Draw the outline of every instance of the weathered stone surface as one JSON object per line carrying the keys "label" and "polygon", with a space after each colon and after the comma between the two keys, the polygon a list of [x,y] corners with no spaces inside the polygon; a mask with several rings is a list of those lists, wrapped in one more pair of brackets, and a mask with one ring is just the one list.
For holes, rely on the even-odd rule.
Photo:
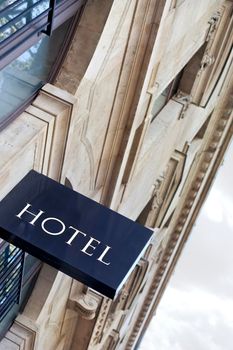
{"label": "weathered stone surface", "polygon": [[[175,1],[167,0],[89,0],[78,24],[72,43],[54,86],[48,84],[27,110],[16,120],[0,133],[1,157],[0,181],[2,197],[32,168],[42,172],[134,219],[155,229],[155,234],[149,247],[128,280],[119,297],[113,302],[65,276],[44,266],[26,307],[0,344],[0,349],[92,350],[133,349],[155,310],[201,206],[231,137],[232,113],[232,53],[229,48],[232,44],[232,1],[214,0],[200,1],[190,0]],[[165,90],[178,75],[167,97]]]}

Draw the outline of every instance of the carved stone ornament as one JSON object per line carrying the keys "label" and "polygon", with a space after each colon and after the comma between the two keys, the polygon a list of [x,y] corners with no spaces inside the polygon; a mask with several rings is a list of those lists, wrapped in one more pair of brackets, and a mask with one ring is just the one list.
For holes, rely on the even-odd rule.
{"label": "carved stone ornament", "polygon": [[210,19],[208,23],[210,24],[210,26],[206,39],[207,42],[211,39],[215,32],[217,28],[219,21],[221,17],[221,13],[222,12],[218,11],[217,12],[213,14],[213,15]]}
{"label": "carved stone ornament", "polygon": [[79,314],[82,318],[89,320],[94,319],[96,315],[97,307],[98,309],[98,304],[96,300],[92,297],[89,295],[84,295],[75,300],[75,309]]}
{"label": "carved stone ornament", "polygon": [[191,102],[191,95],[189,95],[180,90],[178,90],[176,94],[173,98],[173,100],[177,102],[182,104],[183,106],[182,112],[181,113],[179,117],[179,119],[183,119],[186,112]]}
{"label": "carved stone ornament", "polygon": [[201,63],[200,71],[198,72],[203,72],[204,70],[215,62],[215,57],[212,56],[207,53],[203,56]]}

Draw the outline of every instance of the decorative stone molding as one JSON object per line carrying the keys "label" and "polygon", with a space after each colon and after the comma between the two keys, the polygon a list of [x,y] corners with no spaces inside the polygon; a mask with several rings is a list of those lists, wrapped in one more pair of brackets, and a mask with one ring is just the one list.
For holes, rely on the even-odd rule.
{"label": "decorative stone molding", "polygon": [[189,95],[185,93],[180,90],[176,93],[176,94],[172,99],[177,102],[183,105],[183,107],[179,117],[179,119],[183,119],[185,115],[185,113],[188,109],[189,106],[191,102],[191,95]]}
{"label": "decorative stone molding", "polygon": [[36,336],[38,329],[36,329],[35,325],[28,319],[22,315],[20,315],[14,323],[9,331],[8,331],[3,340],[0,344],[0,350],[7,350],[9,345],[12,350],[12,346],[14,343],[16,347],[17,345],[17,349],[28,350],[34,350],[35,348],[36,340]]}
{"label": "decorative stone molding", "polygon": [[104,329],[107,318],[112,302],[110,299],[103,297],[102,296],[102,300],[98,315],[98,317],[96,321],[95,327],[93,331],[89,346],[91,350],[91,348],[96,345],[100,342],[103,336],[103,329]]}
{"label": "decorative stone molding", "polygon": [[208,23],[210,24],[210,27],[206,37],[206,40],[207,42],[210,41],[215,34],[216,31],[221,17],[221,11],[219,10],[217,11],[216,11],[210,19]]}
{"label": "decorative stone molding", "polygon": [[63,163],[66,147],[66,145],[71,118],[76,101],[76,99],[69,93],[47,83],[40,92],[38,96],[27,109],[27,112],[34,116],[34,117],[44,121],[47,128],[47,141],[45,151],[43,169],[43,173],[48,175],[52,178],[59,181],[61,178]]}
{"label": "decorative stone molding", "polygon": [[223,67],[225,66],[230,54],[232,45],[233,29],[232,15],[233,5],[231,1],[225,1],[216,13],[211,18],[209,22],[210,26],[206,39],[205,50],[200,64],[200,68],[195,79],[191,93],[193,102],[198,105],[205,107],[208,102],[223,71]]}
{"label": "decorative stone molding", "polygon": [[202,74],[200,73],[205,70],[208,67],[214,63],[215,59],[215,58],[207,53],[203,56],[201,63],[201,65],[200,70],[198,74]]}
{"label": "decorative stone molding", "polygon": [[[179,214],[175,224],[173,224],[173,229],[166,248],[164,252],[146,298],[146,300],[141,310],[131,334],[129,338],[125,350],[131,350],[135,344],[139,333],[140,332],[153,303],[155,308],[163,291],[159,292],[159,287],[165,289],[160,286],[164,279],[166,284],[166,270],[168,266],[172,264],[172,259],[171,257],[184,230],[191,218],[191,211],[193,213],[197,204],[195,203],[196,197],[200,195],[204,180],[212,164],[213,167],[213,160],[217,155],[222,141],[223,143],[224,134],[232,124],[233,115],[231,106],[233,105],[233,100],[232,95],[228,95],[228,101],[224,108],[215,112],[219,120],[213,121],[214,125],[210,136],[198,161],[198,166],[193,177],[191,181],[191,185],[188,191],[183,204],[179,210]],[[157,296],[157,301],[155,301]]]}
{"label": "decorative stone molding", "polygon": [[95,318],[98,305],[97,301],[91,296],[88,294],[83,295],[76,298],[78,299],[73,300],[69,302],[69,307],[71,304],[70,302],[73,304],[74,304],[74,310],[78,312],[79,315],[83,318],[87,320],[91,320]]}

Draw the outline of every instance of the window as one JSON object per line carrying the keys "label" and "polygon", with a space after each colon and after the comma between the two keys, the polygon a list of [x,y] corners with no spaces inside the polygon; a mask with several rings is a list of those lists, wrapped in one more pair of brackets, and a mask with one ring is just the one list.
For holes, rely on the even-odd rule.
{"label": "window", "polygon": [[183,71],[177,75],[173,80],[162,93],[162,94],[158,96],[153,105],[152,110],[152,116],[153,116],[151,121],[153,122],[154,119],[159,113],[171,98],[177,93],[182,75]]}
{"label": "window", "polygon": [[77,12],[85,2],[85,0],[57,0],[55,3],[55,0],[4,0],[0,2],[0,45],[1,51],[0,68],[1,68],[18,56],[40,39],[43,33],[50,35],[52,31],[77,13]]}
{"label": "window", "polygon": [[24,254],[20,249],[4,243],[0,255],[0,322],[2,321],[7,313],[14,303],[19,303],[23,268]]}
{"label": "window", "polygon": [[53,80],[61,62],[71,37],[72,24],[74,20],[74,16],[84,3],[84,0],[57,0],[57,3],[53,0],[4,0],[0,2],[0,48],[1,52],[0,63],[0,128],[3,128],[11,119],[20,114],[35,96],[38,91],[44,84]]}
{"label": "window", "polygon": [[25,302],[29,295],[42,263],[37,259],[25,253],[20,249],[8,243],[1,240],[0,245],[0,338],[5,332],[16,316],[20,308]]}
{"label": "window", "polygon": [[30,98],[35,96],[35,94],[46,82],[50,80],[51,71],[53,67],[69,28],[69,20],[54,31],[51,37],[45,36],[39,40],[39,41],[0,71],[0,121],[1,123],[11,116],[20,106],[24,106]]}
{"label": "window", "polygon": [[143,142],[146,139],[154,138],[153,136],[154,132],[153,128],[155,125],[154,121],[158,115],[166,105],[171,98],[178,92],[180,84],[182,78],[183,70],[176,75],[176,76],[163,92],[156,98],[153,104],[151,112],[152,117],[150,123],[146,120],[137,127],[139,128],[136,129],[128,160],[125,170],[123,178],[123,183],[126,184],[130,179],[132,175],[134,170],[134,166],[137,160],[140,151],[145,149]]}

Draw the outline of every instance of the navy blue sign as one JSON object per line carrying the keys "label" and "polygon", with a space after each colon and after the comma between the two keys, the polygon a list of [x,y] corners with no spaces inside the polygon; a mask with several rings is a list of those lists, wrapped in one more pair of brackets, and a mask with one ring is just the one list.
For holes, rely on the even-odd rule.
{"label": "navy blue sign", "polygon": [[153,232],[137,223],[62,185],[49,178],[32,170],[0,203],[0,237],[21,248],[25,251],[110,298],[114,298],[122,286],[148,244]]}

